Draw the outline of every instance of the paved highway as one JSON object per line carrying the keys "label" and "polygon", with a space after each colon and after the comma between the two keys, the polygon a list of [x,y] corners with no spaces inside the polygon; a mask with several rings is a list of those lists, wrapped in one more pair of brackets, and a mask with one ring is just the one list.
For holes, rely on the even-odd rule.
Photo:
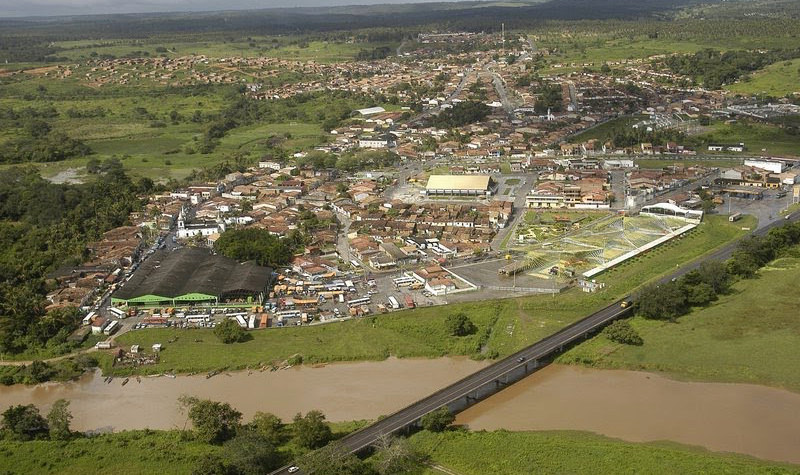
{"label": "paved highway", "polygon": [[[456,382],[412,404],[365,428],[351,434],[340,440],[341,444],[352,452],[357,452],[370,446],[384,434],[391,434],[413,423],[426,414],[443,406],[454,402],[494,381],[502,381],[504,377],[535,360],[545,358],[556,350],[586,336],[586,335],[631,310],[620,306],[624,299],[615,302],[583,319],[570,325],[550,336]],[[664,278],[660,282],[667,282],[684,274],[700,266],[703,262],[726,259],[732,255],[738,244],[737,240],[712,253],[698,259],[682,267]],[[787,220],[776,221],[758,229],[749,235],[764,235],[771,229],[786,223],[800,219],[800,212],[796,212]],[[276,474],[289,473],[287,466],[272,473]]]}

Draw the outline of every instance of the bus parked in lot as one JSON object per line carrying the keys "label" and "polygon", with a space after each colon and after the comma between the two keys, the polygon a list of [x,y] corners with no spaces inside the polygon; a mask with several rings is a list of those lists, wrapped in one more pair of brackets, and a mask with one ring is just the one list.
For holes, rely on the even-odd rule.
{"label": "bus parked in lot", "polygon": [[106,335],[111,335],[116,331],[119,329],[119,323],[116,319],[106,326],[106,328],[102,332]]}
{"label": "bus parked in lot", "polygon": [[124,318],[127,316],[126,312],[118,308],[114,307],[108,307],[108,310],[111,315],[116,318]]}
{"label": "bus parked in lot", "polygon": [[372,301],[370,297],[365,297],[363,298],[354,299],[349,301],[348,302],[348,306],[352,308],[353,307],[355,307],[368,304]]}
{"label": "bus parked in lot", "polygon": [[392,309],[399,309],[400,307],[400,305],[397,299],[393,296],[389,296],[388,301],[389,299],[389,304]]}

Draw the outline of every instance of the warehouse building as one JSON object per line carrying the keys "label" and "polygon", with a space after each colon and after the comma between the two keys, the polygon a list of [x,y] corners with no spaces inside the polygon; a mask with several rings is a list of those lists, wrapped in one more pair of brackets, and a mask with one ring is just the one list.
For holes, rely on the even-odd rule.
{"label": "warehouse building", "polygon": [[260,304],[268,294],[272,279],[272,269],[251,263],[240,263],[233,259],[211,254],[208,250],[196,248],[184,248],[173,251],[160,251],[154,254],[143,263],[128,282],[112,295],[112,304],[134,306],[177,306],[186,305],[236,303],[243,304]]}
{"label": "warehouse building", "polygon": [[486,175],[431,175],[427,183],[425,193],[427,195],[483,196],[490,196],[492,193],[493,184],[490,176]]}

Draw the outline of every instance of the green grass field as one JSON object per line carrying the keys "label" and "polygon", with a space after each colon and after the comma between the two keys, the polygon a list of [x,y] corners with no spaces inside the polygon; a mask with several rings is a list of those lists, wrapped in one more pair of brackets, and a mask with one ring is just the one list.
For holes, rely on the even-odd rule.
{"label": "green grass field", "polygon": [[570,143],[582,143],[592,139],[604,140],[608,139],[615,130],[624,130],[628,129],[634,124],[648,117],[641,114],[635,116],[626,116],[613,119],[581,132],[569,138]]}
{"label": "green grass field", "polygon": [[[410,441],[418,450],[430,455],[432,462],[462,475],[507,474],[593,474],[630,473],[645,474],[668,473],[716,473],[781,474],[800,473],[800,467],[763,461],[745,456],[709,452],[699,448],[672,443],[631,443],[587,433],[559,431],[545,432],[476,432],[454,431],[438,433],[424,431],[411,436]],[[437,474],[442,473],[429,468],[425,474]]]}
{"label": "green grass field", "polygon": [[766,153],[775,155],[794,156],[800,155],[800,136],[790,134],[780,127],[753,123],[746,121],[734,123],[727,123],[717,122],[713,123],[711,131],[694,137],[707,143],[735,143],[744,142],[747,155]]}
{"label": "green grass field", "polygon": [[735,93],[744,94],[764,94],[779,97],[794,93],[800,92],[800,59],[796,59],[789,61],[782,61],[769,66],[752,74],[749,79],[726,86],[725,89]]}
{"label": "green grass field", "polygon": [[695,310],[675,323],[667,323],[636,318],[631,321],[645,341],[641,347],[615,344],[601,335],[574,348],[559,358],[559,362],[576,363],[605,368],[621,368],[662,372],[679,379],[755,383],[800,391],[800,351],[800,320],[797,316],[796,284],[800,276],[800,258],[781,258],[762,270],[758,278],[739,282],[734,287],[734,291],[708,307]]}
{"label": "green grass field", "polygon": [[186,438],[178,431],[128,431],[114,434],[106,434],[95,437],[78,439],[67,442],[48,441],[15,442],[6,440],[0,441],[0,465],[7,474],[57,473],[64,474],[83,474],[95,472],[99,469],[117,474],[132,474],[167,472],[172,473],[191,473],[198,459],[205,454],[219,454],[223,451],[221,447],[198,442]]}
{"label": "green grass field", "polygon": [[[253,339],[247,342],[229,345],[221,344],[210,330],[168,330],[152,329],[129,332],[116,339],[123,347],[133,344],[139,344],[146,348],[157,342],[164,343],[160,364],[141,369],[148,373],[159,373],[164,371],[189,372],[223,368],[238,369],[283,361],[293,355],[302,354],[305,363],[363,360],[381,360],[390,356],[405,357],[436,357],[448,355],[477,355],[487,329],[493,324],[500,309],[478,303],[449,305],[446,309],[434,307],[422,308],[406,312],[308,327],[275,329],[251,332]],[[479,330],[474,334],[464,337],[449,336],[444,329],[445,316],[460,311],[467,312]],[[178,337],[177,342],[166,344],[174,335]]]}
{"label": "green grass field", "polygon": [[[466,355],[474,358],[504,356],[553,333],[589,313],[625,295],[647,281],[672,270],[679,264],[697,257],[742,234],[741,223],[755,221],[748,217],[733,226],[723,217],[711,216],[697,229],[684,236],[601,275],[598,279],[608,284],[604,291],[588,295],[574,288],[556,297],[540,296],[451,304],[446,307],[428,307],[330,324],[254,331],[251,341],[229,345],[221,344],[210,330],[147,329],[129,332],[118,337],[117,342],[124,348],[136,343],[147,349],[154,343],[164,343],[160,364],[139,368],[140,372],[150,374],[171,371],[182,373],[203,372],[221,368],[240,369],[283,361],[296,354],[302,355],[305,363],[336,361],[381,360],[390,356],[403,357],[437,357],[449,355]],[[464,337],[450,337],[443,328],[446,315],[464,311],[477,326],[477,333]],[[100,359],[105,373],[110,370],[110,354]],[[115,368],[114,373],[121,374],[130,370]],[[174,343],[166,343],[175,337]]]}

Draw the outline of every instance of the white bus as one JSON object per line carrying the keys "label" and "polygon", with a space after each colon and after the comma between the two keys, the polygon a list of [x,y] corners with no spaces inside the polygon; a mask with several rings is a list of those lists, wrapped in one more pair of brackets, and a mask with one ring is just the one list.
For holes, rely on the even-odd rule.
{"label": "white bus", "polygon": [[350,261],[351,265],[356,268],[360,268],[361,267],[361,263],[358,261],[354,259],[353,259],[351,260]]}
{"label": "white bus", "polygon": [[287,311],[284,311],[276,312],[275,316],[278,321],[283,321],[284,319],[293,318],[297,318],[301,317],[302,312],[295,310],[291,310]]}
{"label": "white bus", "polygon": [[92,320],[97,314],[95,311],[90,311],[83,319],[82,321],[83,325],[87,325],[91,324]]}
{"label": "white bus", "polygon": [[247,328],[247,322],[244,317],[245,316],[240,315],[236,315],[236,320],[240,327],[245,328]]}
{"label": "white bus", "polygon": [[392,309],[399,309],[400,307],[400,305],[397,299],[393,296],[389,296],[388,301],[389,299],[389,304]]}
{"label": "white bus", "polygon": [[114,317],[119,318],[125,318],[126,314],[125,311],[115,307],[108,307],[108,310]]}
{"label": "white bus", "polygon": [[255,329],[255,315],[250,315],[248,322],[248,328],[251,329]]}
{"label": "white bus", "polygon": [[372,301],[370,297],[363,297],[365,298],[361,298],[350,300],[348,301],[348,305],[349,307],[353,307],[368,304]]}
{"label": "white bus", "polygon": [[407,286],[412,284],[413,283],[417,280],[411,277],[399,277],[401,278],[397,278],[393,279],[394,284],[399,287],[402,286]]}
{"label": "white bus", "polygon": [[110,335],[114,333],[119,327],[119,321],[115,320],[113,321],[107,325],[103,332],[106,335]]}

